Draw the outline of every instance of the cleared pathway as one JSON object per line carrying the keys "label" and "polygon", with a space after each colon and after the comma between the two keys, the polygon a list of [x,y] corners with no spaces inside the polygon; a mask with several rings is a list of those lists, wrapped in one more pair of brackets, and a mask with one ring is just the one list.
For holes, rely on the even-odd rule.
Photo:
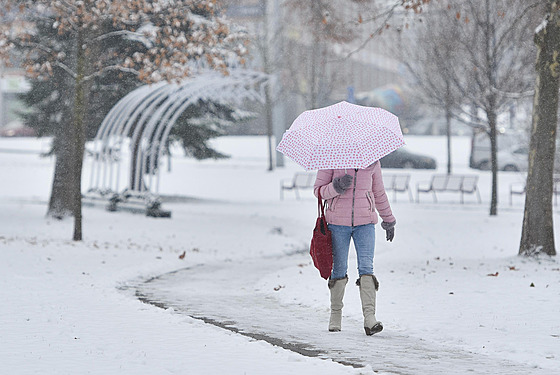
{"label": "cleared pathway", "polygon": [[[509,374],[560,374],[560,370],[556,372],[528,366],[520,363],[440,345],[394,332],[388,327],[380,334],[368,338],[361,330],[347,329],[337,333],[329,333],[326,329],[328,311],[318,311],[307,306],[294,304],[282,304],[272,296],[256,290],[258,280],[283,267],[289,267],[307,260],[308,254],[297,254],[280,258],[262,258],[239,262],[224,262],[194,266],[169,273],[147,280],[133,287],[136,296],[144,302],[165,308],[173,307],[177,311],[211,324],[309,356],[316,356],[356,367],[370,365],[374,372],[386,374]],[[361,322],[350,322],[345,318],[345,326],[360,326]]]}

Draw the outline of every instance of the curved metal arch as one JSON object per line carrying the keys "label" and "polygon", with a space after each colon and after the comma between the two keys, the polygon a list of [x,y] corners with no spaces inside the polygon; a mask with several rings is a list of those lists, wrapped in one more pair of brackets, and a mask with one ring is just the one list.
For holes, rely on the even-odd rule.
{"label": "curved metal arch", "polygon": [[[143,86],[138,89],[130,93],[117,102],[113,108],[111,109],[102,122],[93,143],[94,151],[97,163],[97,168],[92,168],[90,183],[90,190],[94,190],[94,183],[97,190],[110,190],[110,182],[108,187],[105,180],[108,162],[110,171],[112,173],[112,167],[120,153],[120,146],[123,139],[114,139],[114,129],[121,123],[123,118],[130,117],[130,111],[134,109],[138,103],[145,99],[145,91],[149,92],[153,90],[151,86]],[[101,169],[103,164],[105,167],[103,173],[104,176],[103,181],[100,181],[102,173]],[[97,175],[94,182],[94,175],[97,171]]]}
{"label": "curved metal arch", "polygon": [[[116,150],[120,154],[122,143],[124,139],[124,135],[121,131],[123,126],[123,120],[127,119],[132,120],[136,118],[130,114],[145,101],[145,97],[142,92],[138,92],[137,95],[131,96],[131,100],[126,104],[118,114],[113,126],[108,129],[105,137],[107,144],[107,150]],[[120,162],[114,162],[109,164],[109,167],[104,169],[103,179],[103,183],[110,188],[112,184],[114,170],[113,169],[114,164],[116,164],[117,171],[116,172],[116,180],[118,186],[118,179],[120,172]],[[115,159],[108,159],[112,161]]]}
{"label": "curved metal arch", "polygon": [[[156,182],[155,193],[159,190],[159,170],[155,165],[156,160],[161,160],[166,142],[171,129],[180,115],[191,105],[200,99],[227,102],[240,102],[244,97],[254,98],[259,96],[251,88],[255,81],[264,80],[261,74],[250,76],[244,75],[236,77],[214,77],[219,79],[211,83],[206,79],[193,81],[188,85],[189,90],[177,91],[177,96],[162,104],[152,118],[149,125],[145,127],[142,136],[145,141],[141,143],[151,145],[143,151],[142,159],[137,159],[136,171],[140,170],[140,166],[146,166],[149,172],[149,187],[153,186],[152,182],[155,174]],[[139,185],[141,176],[137,174],[135,184]],[[224,87],[230,87],[225,96],[223,91]],[[257,99],[263,102],[264,96]],[[148,157],[150,163],[147,165]]]}
{"label": "curved metal arch", "polygon": [[[244,95],[239,95],[237,91],[232,91],[233,96],[229,98],[231,101],[239,103],[245,98],[255,100],[263,103],[265,102],[265,98],[263,86],[267,83],[268,77],[261,74],[251,80],[247,79],[249,77],[240,77],[237,83],[245,86],[246,90],[244,91]],[[188,99],[178,106],[172,117],[163,122],[165,125],[163,132],[161,141],[159,141],[158,157],[159,161],[163,155],[163,148],[169,136],[170,131],[175,124],[180,115],[193,103]],[[159,177],[160,169],[157,170],[156,188],[155,192],[159,193]],[[257,95],[252,88],[256,83],[260,89],[261,96]],[[214,89],[218,91],[223,89],[223,84]]]}
{"label": "curved metal arch", "polygon": [[[149,156],[150,160],[150,165],[148,166],[149,174],[149,182],[151,188],[155,170],[158,171],[155,165],[155,160],[160,160],[163,155],[163,150],[166,140],[162,142],[157,135],[160,128],[165,125],[169,117],[168,115],[176,110],[175,106],[187,97],[199,99],[205,96],[202,94],[210,89],[207,83],[203,80],[193,80],[190,84],[183,86],[182,90],[178,90],[172,100],[168,100],[159,107],[157,111],[151,119],[149,124],[144,130],[142,136],[151,146],[143,153],[141,162],[144,166]],[[162,152],[158,152],[161,146]],[[140,176],[136,175],[137,181]],[[157,177],[159,178],[159,172]]]}
{"label": "curved metal arch", "polygon": [[[179,84],[165,82],[139,87],[118,101],[105,117],[93,142],[93,161],[89,191],[105,194],[118,194],[120,190],[120,172],[122,144],[130,136],[130,166],[128,184],[123,190],[141,195],[152,196],[159,191],[160,168],[157,168],[157,160],[161,160],[170,131],[182,113],[199,100],[210,100],[226,104],[239,103],[245,100],[265,102],[264,90],[270,78],[264,73],[242,69],[232,69],[227,77],[216,72],[207,72],[185,80]],[[142,177],[146,168],[149,173],[149,182],[147,187]],[[154,191],[153,177],[156,181]]]}
{"label": "curved metal arch", "polygon": [[[122,121],[121,121],[119,125],[115,127],[114,133],[122,143],[129,133],[134,124],[143,123],[143,117],[144,113],[149,113],[146,109],[161,99],[162,100],[167,96],[168,84],[163,83],[151,89],[144,97],[143,96],[133,110],[129,112],[129,116]],[[118,190],[120,173],[120,162],[117,166],[115,187],[115,191]]]}
{"label": "curved metal arch", "polygon": [[95,181],[95,185],[99,188],[100,183],[99,178],[100,175],[101,161],[109,156],[106,147],[108,146],[109,140],[105,138],[106,131],[114,124],[119,115],[126,106],[126,104],[133,99],[134,95],[127,95],[121,99],[113,106],[102,122],[94,139],[92,149],[96,163],[98,168],[91,168],[90,189],[92,191],[94,184],[94,176],[97,169],[97,178]]}
{"label": "curved metal arch", "polygon": [[[147,150],[143,149],[138,150],[141,152],[140,157],[136,158],[136,164],[130,166],[135,172],[142,171],[145,166],[148,167],[149,174],[150,186],[152,180],[153,172],[155,168],[154,164],[156,155],[152,155],[151,162],[149,167],[146,163],[150,149],[155,149],[151,135],[159,125],[170,105],[177,100],[177,98],[186,94],[194,95],[202,89],[202,85],[201,82],[192,81],[187,84],[182,84],[164,101],[154,111],[147,124],[141,130],[138,134],[133,136],[132,143],[137,142],[140,144],[150,144],[150,146]],[[131,184],[134,189],[141,189],[143,188],[141,180],[142,173],[135,173]]]}
{"label": "curved metal arch", "polygon": [[[118,191],[121,164],[119,159],[123,141],[130,130],[138,120],[138,116],[150,112],[145,112],[145,108],[151,104],[158,97],[161,92],[169,89],[169,84],[166,82],[153,85],[147,85],[139,88],[130,93],[117,103],[107,116],[103,122],[104,126],[100,127],[96,139],[100,139],[102,159],[106,163],[97,163],[97,177],[95,183],[97,185],[95,190],[102,192],[111,192]],[[117,155],[115,157],[109,157],[108,153]],[[115,176],[115,185],[113,189],[113,176]],[[116,163],[116,171],[113,169]],[[92,167],[92,173],[96,170]]]}
{"label": "curved metal arch", "polygon": [[[140,168],[142,167],[138,162],[139,158],[138,155],[141,155],[142,147],[142,135],[145,129],[162,104],[180,88],[175,84],[171,84],[163,87],[162,90],[155,94],[153,100],[144,107],[141,116],[136,123],[131,135],[130,149],[132,157],[130,163],[131,173],[129,180],[129,190],[142,190],[142,186],[139,185],[140,181],[137,182],[134,176],[135,169],[136,167]],[[134,123],[130,121],[124,134],[129,134],[129,129],[127,128]]]}

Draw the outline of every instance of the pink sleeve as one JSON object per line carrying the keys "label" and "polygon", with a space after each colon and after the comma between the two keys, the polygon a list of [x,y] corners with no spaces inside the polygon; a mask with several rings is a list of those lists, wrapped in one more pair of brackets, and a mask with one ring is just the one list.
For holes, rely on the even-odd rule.
{"label": "pink sleeve", "polygon": [[374,167],[372,186],[372,190],[374,195],[375,205],[376,209],[383,221],[388,223],[395,222],[396,220],[392,213],[388,198],[384,187],[381,170],[380,164],[381,163],[377,162]]}
{"label": "pink sleeve", "polygon": [[314,186],[314,193],[317,198],[318,194],[319,188],[320,190],[322,199],[330,199],[335,197],[339,195],[335,190],[332,183],[334,171],[331,169],[326,170],[319,170],[317,174],[316,180]]}

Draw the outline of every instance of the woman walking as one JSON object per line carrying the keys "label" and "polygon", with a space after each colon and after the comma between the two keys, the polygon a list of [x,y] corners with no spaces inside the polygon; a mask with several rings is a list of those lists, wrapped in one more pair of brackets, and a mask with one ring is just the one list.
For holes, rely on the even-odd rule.
{"label": "woman walking", "polygon": [[362,169],[323,169],[318,171],[314,187],[315,197],[320,193],[321,197],[327,201],[328,208],[325,213],[327,224],[332,234],[333,250],[333,269],[328,282],[331,304],[331,313],[329,323],[329,331],[336,332],[341,330],[341,326],[344,291],[348,280],[347,271],[350,240],[353,240],[357,254],[359,278],[356,283],[359,287],[366,335],[372,335],[383,330],[383,324],[376,320],[376,292],[379,288],[379,284],[373,272],[373,263],[375,243],[375,224],[379,223],[377,212],[383,221],[381,225],[386,232],[387,241],[393,241],[396,220],[392,214],[391,208],[383,184],[380,163],[376,162],[366,168]]}

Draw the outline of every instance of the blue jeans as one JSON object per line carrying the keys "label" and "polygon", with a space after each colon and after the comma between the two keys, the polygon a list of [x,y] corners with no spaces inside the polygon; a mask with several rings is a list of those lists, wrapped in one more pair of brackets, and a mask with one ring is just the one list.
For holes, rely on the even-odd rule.
{"label": "blue jeans", "polygon": [[331,279],[337,279],[344,278],[347,274],[349,249],[350,245],[350,239],[353,239],[357,255],[358,267],[359,275],[373,275],[373,262],[375,243],[375,228],[374,224],[369,224],[357,226],[347,226],[327,224],[332,234],[333,250],[333,269],[331,275]]}

